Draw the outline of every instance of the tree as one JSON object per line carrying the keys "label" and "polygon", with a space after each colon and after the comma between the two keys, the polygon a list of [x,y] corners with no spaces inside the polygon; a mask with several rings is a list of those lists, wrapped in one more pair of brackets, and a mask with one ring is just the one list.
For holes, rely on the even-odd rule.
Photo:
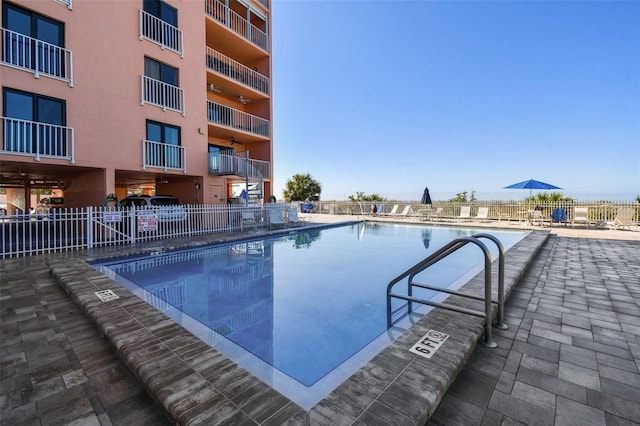
{"label": "tree", "polygon": [[380,195],[376,194],[373,194],[365,195],[364,192],[356,192],[356,195],[349,195],[348,198],[349,200],[354,202],[365,201],[383,201],[383,199]]}
{"label": "tree", "polygon": [[286,183],[283,195],[286,202],[299,201],[304,201],[307,197],[312,200],[318,200],[321,192],[321,184],[313,178],[309,173],[305,174],[296,174],[290,179]]}
{"label": "tree", "polygon": [[470,197],[467,200],[467,194],[469,194],[465,191],[457,194],[455,195],[457,196],[449,200],[449,202],[453,202],[464,203],[470,202],[472,203],[477,201],[476,197],[475,196],[475,191],[472,190]]}

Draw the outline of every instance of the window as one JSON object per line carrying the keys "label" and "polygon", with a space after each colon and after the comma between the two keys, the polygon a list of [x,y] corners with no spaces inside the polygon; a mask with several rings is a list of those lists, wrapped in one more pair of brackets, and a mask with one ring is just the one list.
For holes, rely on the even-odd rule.
{"label": "window", "polygon": [[56,74],[60,73],[64,74],[65,63],[63,50],[56,48],[55,46],[64,48],[64,24],[23,8],[3,2],[3,28],[11,31],[3,31],[4,36],[2,54],[2,60],[13,65],[44,72],[54,70]]}
{"label": "window", "polygon": [[157,61],[151,58],[145,57],[144,67],[145,75],[152,78],[174,86],[178,86],[178,69]]}
{"label": "window", "polygon": [[147,151],[147,156],[146,160],[147,164],[160,167],[181,168],[181,149],[180,127],[170,125],[149,120],[146,121],[146,140],[150,142]]}
{"label": "window", "polygon": [[143,0],[143,10],[148,13],[174,26],[174,27],[178,27],[178,18],[177,9],[169,5],[165,2],[158,0]]}
{"label": "window", "polygon": [[3,107],[4,115],[7,119],[4,137],[5,150],[18,152],[56,156],[67,156],[67,138],[66,119],[66,102],[62,100],[32,93],[5,88],[3,92]]}

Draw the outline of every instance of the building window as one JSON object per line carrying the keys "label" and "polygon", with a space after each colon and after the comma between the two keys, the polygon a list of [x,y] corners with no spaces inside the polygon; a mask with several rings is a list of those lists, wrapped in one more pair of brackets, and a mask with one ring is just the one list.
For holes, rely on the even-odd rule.
{"label": "building window", "polygon": [[168,65],[147,57],[145,57],[144,68],[145,76],[150,77],[161,82],[175,86],[178,86],[178,69]]}
{"label": "building window", "polygon": [[64,24],[25,9],[3,2],[3,34],[2,61],[15,66],[46,73],[59,77],[65,77],[67,70],[66,57],[67,53],[64,47]]}
{"label": "building window", "polygon": [[165,22],[166,22],[175,27],[178,27],[178,14],[177,9],[167,4],[166,2],[158,0],[143,0],[143,10],[148,13]]}
{"label": "building window", "polygon": [[4,150],[8,151],[51,156],[67,156],[68,129],[66,127],[66,102],[62,100],[32,93],[5,88],[3,92],[3,107],[5,123],[4,132]]}
{"label": "building window", "polygon": [[182,169],[182,156],[180,127],[170,125],[163,123],[147,120],[146,125],[146,142],[147,146],[146,153],[146,163],[151,166],[178,169]]}

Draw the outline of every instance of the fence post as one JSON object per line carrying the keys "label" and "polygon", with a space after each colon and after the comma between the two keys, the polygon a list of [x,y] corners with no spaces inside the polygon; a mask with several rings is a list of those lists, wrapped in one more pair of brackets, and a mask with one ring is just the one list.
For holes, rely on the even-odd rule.
{"label": "fence post", "polygon": [[93,213],[93,207],[88,205],[87,210],[87,245],[88,249],[89,249],[93,248],[94,240],[93,242],[94,238]]}

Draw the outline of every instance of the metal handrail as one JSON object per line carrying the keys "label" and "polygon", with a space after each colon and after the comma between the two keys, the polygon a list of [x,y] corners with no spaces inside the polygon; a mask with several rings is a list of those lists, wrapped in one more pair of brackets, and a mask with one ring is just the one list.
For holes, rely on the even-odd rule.
{"label": "metal handrail", "polygon": [[[414,302],[480,317],[485,319],[484,345],[492,348],[498,345],[492,341],[492,332],[491,303],[498,303],[498,313],[497,328],[507,328],[503,321],[504,287],[504,248],[497,238],[488,234],[477,234],[470,237],[463,237],[453,240],[392,280],[387,287],[387,329],[392,327],[392,309],[391,304],[392,298],[407,300],[408,313],[412,311],[412,303]],[[485,291],[484,297],[477,296],[466,293],[413,282],[413,278],[419,273],[468,244],[472,243],[478,246],[483,252],[485,260]],[[478,300],[483,300],[485,304],[484,312],[414,297],[412,290],[413,286]],[[488,238],[498,245],[500,259],[499,264],[499,278],[498,301],[492,301],[491,296],[491,254],[487,247],[479,238]],[[393,286],[405,278],[408,278],[407,289],[407,295],[392,293]]]}

